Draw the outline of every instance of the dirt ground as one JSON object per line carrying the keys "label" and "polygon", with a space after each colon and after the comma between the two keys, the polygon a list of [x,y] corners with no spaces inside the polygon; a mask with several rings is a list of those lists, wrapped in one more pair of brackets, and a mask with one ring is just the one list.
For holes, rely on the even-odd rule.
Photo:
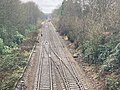
{"label": "dirt ground", "polygon": [[26,86],[30,86],[25,89],[28,90],[33,90],[34,88],[34,84],[37,70],[38,62],[37,58],[39,55],[37,54],[40,54],[36,52],[39,52],[39,47],[37,46],[33,54],[28,67],[24,75],[24,79],[25,83]]}

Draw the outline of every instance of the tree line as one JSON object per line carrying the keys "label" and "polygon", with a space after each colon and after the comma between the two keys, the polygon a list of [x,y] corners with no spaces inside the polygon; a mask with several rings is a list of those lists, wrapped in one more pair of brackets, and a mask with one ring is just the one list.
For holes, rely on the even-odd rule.
{"label": "tree line", "polygon": [[[26,43],[32,46],[34,43],[32,39],[34,38],[31,36],[38,36],[35,34],[32,32],[37,32],[38,28],[40,28],[41,27],[36,24],[44,19],[44,15],[43,12],[41,12],[37,5],[33,2],[30,2],[24,3],[19,0],[0,0],[0,90],[13,90],[14,86],[16,82],[19,78],[23,72],[24,68],[26,65],[28,61],[27,61],[30,51],[22,50],[21,48],[21,44]],[[33,33],[29,35],[31,37],[27,37],[29,33]]]}
{"label": "tree line", "polygon": [[[89,65],[93,65],[93,64],[100,67],[98,71],[99,75],[103,74],[104,77],[108,75],[104,75],[108,71],[110,75],[114,73],[112,72],[116,72],[119,73],[120,67],[120,6],[120,0],[64,0],[60,8],[54,10],[53,15],[53,20],[57,28],[61,35],[67,35],[70,41],[75,44],[76,49],[81,50],[81,52],[83,55],[84,62],[91,64]],[[117,74],[116,76],[118,80],[111,80],[110,78],[106,77],[110,85],[108,85],[107,90],[117,90],[119,81]]]}
{"label": "tree line", "polygon": [[[21,1],[17,0],[0,0],[0,39],[1,43],[4,42],[4,44],[11,47],[12,46],[16,43],[19,44],[20,40],[17,39],[20,39],[20,35],[17,34],[25,35],[27,29],[29,29],[30,25],[35,25],[38,19],[43,19],[43,15],[44,15],[39,9],[37,5],[34,3],[33,2],[23,3]],[[3,48],[2,45],[0,48]]]}

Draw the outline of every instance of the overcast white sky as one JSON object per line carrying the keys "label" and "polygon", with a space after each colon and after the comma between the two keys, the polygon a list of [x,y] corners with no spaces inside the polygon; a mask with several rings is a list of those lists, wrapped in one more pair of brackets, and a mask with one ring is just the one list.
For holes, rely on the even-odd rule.
{"label": "overcast white sky", "polygon": [[45,13],[51,13],[53,9],[55,9],[59,4],[60,6],[63,0],[20,0],[25,2],[29,1],[33,1],[37,4],[38,4],[41,10]]}

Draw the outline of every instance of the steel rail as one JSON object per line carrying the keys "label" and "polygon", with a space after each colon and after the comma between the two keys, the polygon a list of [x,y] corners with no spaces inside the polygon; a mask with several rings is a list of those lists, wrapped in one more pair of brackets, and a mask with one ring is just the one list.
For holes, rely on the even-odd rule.
{"label": "steel rail", "polygon": [[[49,57],[51,61],[52,61],[58,72],[63,82],[65,89],[65,90],[69,90],[67,85],[66,82],[66,81],[62,73],[61,72],[59,67],[53,59],[52,57]],[[46,54],[47,53],[49,55],[48,51],[47,51],[45,47]]]}
{"label": "steel rail", "polygon": [[[81,88],[81,90],[85,90],[85,89],[82,84],[79,80],[77,75],[76,74],[77,73],[75,69],[73,69],[73,67],[70,63],[67,57],[66,58],[72,70],[73,74],[74,75],[76,75],[73,77],[75,77],[79,88]],[[56,40],[57,38],[59,42],[61,45],[62,50],[63,49],[63,52],[64,50],[63,47],[64,49],[65,45],[63,45],[63,43],[59,38],[59,36],[55,34],[55,30],[53,30],[55,37],[56,35]],[[64,60],[61,60],[65,66],[67,65],[62,61]],[[58,56],[60,60],[61,59],[57,54],[56,52],[57,58]],[[66,54],[65,51],[64,54]],[[51,25],[52,25],[52,24],[51,23]],[[55,28],[54,27],[54,29],[55,29]],[[69,68],[68,67],[68,69],[69,69]]]}
{"label": "steel rail", "polygon": [[[63,64],[68,70],[76,82],[76,83],[78,86],[80,90],[84,90],[83,87],[83,85],[81,85],[79,80],[76,75],[74,70],[73,70],[72,66],[71,66],[73,73],[71,71],[67,65],[66,67],[66,65],[61,58],[62,57],[59,57],[58,53],[54,52],[56,51],[52,49],[52,44],[51,47],[50,47],[53,52],[56,56]],[[54,33],[55,37],[56,36],[62,47],[63,48],[64,47],[61,42],[57,35]],[[54,32],[54,31],[53,30],[53,32]],[[52,35],[51,34],[51,36],[52,36]],[[54,44],[55,44],[55,43],[54,42]],[[68,62],[69,64],[69,61]],[[73,74],[74,74],[74,75],[73,76]]]}

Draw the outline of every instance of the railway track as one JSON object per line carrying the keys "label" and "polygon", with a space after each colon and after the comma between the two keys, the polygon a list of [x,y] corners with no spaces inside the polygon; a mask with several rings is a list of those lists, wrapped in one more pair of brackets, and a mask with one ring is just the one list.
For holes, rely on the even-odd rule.
{"label": "railway track", "polygon": [[[52,65],[50,60],[49,59],[49,55],[46,53],[45,48],[46,42],[48,38],[47,35],[47,33],[43,31],[44,32],[42,32],[44,36],[42,37],[42,41],[40,42],[42,42],[40,54],[38,60],[39,60],[38,71],[37,69],[36,79],[34,87],[34,90],[53,90],[53,86],[52,82],[53,84],[52,77],[52,66],[50,65]],[[47,26],[45,25],[44,27],[46,31],[47,27]],[[47,48],[47,51],[50,51],[48,49],[50,48]]]}
{"label": "railway track", "polygon": [[[79,79],[78,79],[74,69],[75,68],[71,66],[73,65],[69,65],[72,67],[70,68],[68,67],[58,55],[57,53],[52,50],[54,54],[57,58],[58,60],[60,60],[55,62],[53,58],[52,61],[54,62],[57,67],[58,65],[57,70],[59,67],[60,70],[58,71],[63,73],[62,74],[64,78],[65,84],[66,82],[66,87],[67,89],[65,90],[85,90],[83,86],[80,82]],[[62,62],[58,64],[57,62]],[[62,68],[61,69],[61,67],[62,67]],[[73,73],[72,74],[72,72],[73,72]]]}
{"label": "railway track", "polygon": [[[61,52],[64,51],[64,49],[63,51],[64,46],[60,40],[57,34],[56,36],[56,33],[53,33],[56,31],[52,30],[51,29],[52,35],[50,35],[50,36],[52,40],[51,41],[53,44],[51,44],[51,49],[52,51],[59,60],[60,65],[59,63],[59,65],[61,69],[61,73],[62,72],[64,77],[66,78],[67,86],[69,89],[69,90],[73,89],[71,90],[85,90],[83,86],[79,80],[78,76],[77,75],[76,71],[73,65],[71,64],[70,63],[67,57],[66,56],[66,61],[67,63],[64,62],[65,60],[63,61],[61,57],[62,57],[62,54],[60,52],[64,53],[65,56],[65,52]],[[57,50],[55,49],[52,49],[52,45],[56,48],[57,48]],[[61,50],[56,47],[58,47],[59,46],[61,48],[63,48]],[[55,38],[53,38],[54,35]],[[58,42],[60,43],[55,43]]]}
{"label": "railway track", "polygon": [[[57,37],[56,33],[54,31],[50,30],[48,23],[43,32],[42,42],[41,49],[39,56],[39,63],[37,72],[36,77],[36,84],[35,82],[34,90],[85,90],[79,79],[77,74],[78,74],[76,69],[74,65],[70,61],[69,63],[69,58],[65,57],[64,47],[60,41],[59,37]],[[54,38],[55,37],[57,38]]]}

